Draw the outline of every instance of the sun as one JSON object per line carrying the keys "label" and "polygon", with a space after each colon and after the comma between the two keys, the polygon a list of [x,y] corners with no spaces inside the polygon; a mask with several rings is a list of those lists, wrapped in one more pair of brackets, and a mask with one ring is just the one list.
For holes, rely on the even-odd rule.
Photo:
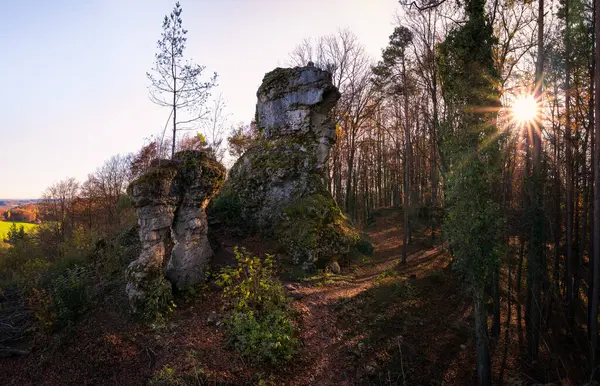
{"label": "sun", "polygon": [[532,122],[536,117],[538,113],[538,105],[536,101],[534,96],[530,94],[524,94],[516,98],[512,106],[512,117],[514,121],[523,124]]}

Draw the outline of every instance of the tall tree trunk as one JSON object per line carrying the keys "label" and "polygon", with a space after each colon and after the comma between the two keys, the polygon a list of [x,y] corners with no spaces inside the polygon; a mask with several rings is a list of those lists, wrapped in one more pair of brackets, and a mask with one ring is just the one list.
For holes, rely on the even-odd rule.
{"label": "tall tree trunk", "polygon": [[553,276],[556,292],[556,296],[560,296],[559,269],[560,269],[559,265],[561,252],[560,247],[562,223],[561,216],[561,196],[560,161],[560,153],[559,140],[558,127],[555,126],[554,143],[554,157],[555,161],[554,174],[555,215],[554,234],[554,261],[555,259]]}
{"label": "tall tree trunk", "polygon": [[570,327],[573,327],[574,319],[574,303],[573,284],[574,272],[573,249],[573,168],[572,152],[571,129],[571,114],[570,107],[571,103],[570,76],[570,64],[571,46],[569,30],[570,26],[569,1],[565,1],[565,38],[565,71],[566,75],[565,80],[565,124],[566,176],[566,195],[565,210],[566,232],[566,254],[565,258],[566,270],[566,293],[568,312],[568,322]]}
{"label": "tall tree trunk", "polygon": [[437,154],[436,150],[437,140],[437,135],[439,128],[438,118],[437,93],[437,80],[436,67],[434,64],[434,70],[432,84],[433,122],[431,136],[431,155],[432,159],[431,164],[431,193],[432,197],[431,202],[431,235],[432,243],[435,242],[435,229],[437,218],[437,190],[438,186],[437,177]]}
{"label": "tall tree trunk", "polygon": [[173,110],[172,123],[173,127],[172,131],[173,133],[171,158],[175,157],[174,156],[176,145],[176,130],[177,132],[176,126],[177,104],[177,93],[176,89],[177,79],[175,75],[174,62],[173,63],[172,69],[173,83]]}
{"label": "tall tree trunk", "polygon": [[[588,103],[588,115],[590,138],[590,144],[591,154],[590,161],[591,170],[589,186],[589,207],[588,209],[590,214],[589,225],[588,252],[589,260],[589,267],[588,290],[587,294],[588,302],[588,340],[591,340],[591,329],[592,303],[594,284],[594,261],[593,257],[594,251],[594,186],[595,138],[594,131],[595,127],[594,106],[594,86],[595,56],[592,54],[589,70],[589,93],[590,97]],[[594,22],[592,17],[591,29],[592,33],[592,41],[595,41]]]}
{"label": "tall tree trunk", "polygon": [[[404,216],[403,239],[402,260],[402,264],[406,264],[407,260],[407,245],[409,240],[410,230],[411,191],[410,186],[411,142],[410,138],[409,115],[409,101],[407,93],[405,91],[404,100],[404,116],[405,120],[404,125],[405,147],[404,177],[405,181]],[[403,56],[402,61],[402,76],[404,85],[408,84],[407,83],[405,60]]]}
{"label": "tall tree trunk", "polygon": [[524,232],[521,233],[520,240],[520,244],[519,259],[517,268],[516,285],[516,291],[515,295],[516,299],[517,323],[517,329],[519,342],[519,346],[522,347],[523,345],[522,317],[522,310],[520,298],[522,289],[522,276],[524,257],[525,241]]}
{"label": "tall tree trunk", "polygon": [[474,317],[475,321],[476,343],[477,371],[478,379],[478,383],[480,386],[491,385],[492,378],[491,371],[488,336],[487,335],[487,313],[485,309],[484,292],[483,288],[474,288]]}
{"label": "tall tree trunk", "polygon": [[509,258],[507,266],[508,285],[507,290],[507,311],[505,331],[503,356],[502,359],[500,373],[500,383],[504,385],[504,373],[506,366],[507,359],[508,349],[510,345],[510,328],[512,320],[512,311],[511,296],[512,298],[511,287],[512,282],[511,269],[512,264]]}
{"label": "tall tree trunk", "polygon": [[581,220],[581,227],[577,227],[579,237],[577,239],[578,243],[577,252],[577,266],[574,284],[575,303],[576,309],[579,309],[580,295],[579,297],[580,288],[583,272],[585,248],[587,234],[586,230],[588,221],[589,195],[587,165],[587,146],[589,139],[590,129],[586,130],[585,146],[584,144],[581,154],[582,175],[583,181],[582,189],[583,195],[583,200]]}
{"label": "tall tree trunk", "polygon": [[[530,199],[531,209],[531,232],[529,242],[529,249],[527,270],[528,274],[528,297],[527,312],[529,316],[528,321],[528,350],[532,361],[538,361],[539,338],[541,323],[541,291],[543,271],[545,268],[543,264],[544,256],[544,226],[543,203],[543,189],[541,155],[541,132],[542,126],[541,113],[537,113],[532,130],[533,148],[533,168],[531,177],[531,195]],[[535,78],[535,98],[538,104],[542,104],[543,98],[542,82],[544,59],[543,35],[544,21],[544,0],[538,0],[538,36],[538,49]]]}
{"label": "tall tree trunk", "polygon": [[495,339],[499,337],[500,333],[501,325],[500,292],[499,264],[495,269],[495,270],[492,276],[492,289],[493,309],[493,313],[491,331],[491,337]]}
{"label": "tall tree trunk", "polygon": [[560,296],[560,290],[559,276],[560,270],[560,258],[561,254],[560,250],[561,230],[561,194],[560,185],[559,158],[560,158],[558,142],[559,137],[555,125],[554,128],[554,137],[555,139],[553,147],[554,165],[554,182],[553,186],[554,204],[554,220],[553,237],[554,235],[553,248],[554,258],[552,272],[552,283],[550,283],[546,296],[546,320],[548,321],[552,313],[552,304],[555,296]]}
{"label": "tall tree trunk", "polygon": [[348,132],[350,142],[348,147],[347,170],[347,183],[346,187],[345,208],[346,213],[353,219],[355,218],[354,214],[354,208],[352,208],[353,179],[354,159],[356,150],[355,145],[356,141],[354,128],[351,126],[349,134]]}
{"label": "tall tree trunk", "polygon": [[[594,217],[593,246],[593,285],[590,334],[590,369],[595,369],[596,363],[596,354],[598,338],[598,309],[600,297],[600,167],[599,163],[600,159],[600,67],[600,45],[596,40],[595,55],[595,113],[595,123],[594,170]],[[600,36],[600,0],[595,0],[594,5],[595,33],[596,37]]]}

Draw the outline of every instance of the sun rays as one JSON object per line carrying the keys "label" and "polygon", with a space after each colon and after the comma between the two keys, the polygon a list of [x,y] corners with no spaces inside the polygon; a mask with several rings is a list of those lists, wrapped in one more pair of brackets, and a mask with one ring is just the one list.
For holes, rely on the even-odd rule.
{"label": "sun rays", "polygon": [[514,101],[511,108],[511,116],[513,122],[522,125],[526,125],[534,122],[538,114],[539,109],[538,104],[534,96],[530,94],[524,94],[517,97]]}

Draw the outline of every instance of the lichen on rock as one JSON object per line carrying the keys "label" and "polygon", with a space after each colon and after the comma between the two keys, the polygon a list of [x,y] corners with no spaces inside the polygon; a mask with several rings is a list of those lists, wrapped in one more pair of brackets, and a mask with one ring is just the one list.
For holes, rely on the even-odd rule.
{"label": "lichen on rock", "polygon": [[278,68],[266,74],[257,92],[256,123],[265,135],[233,165],[220,196],[216,199],[212,208],[215,215],[230,225],[237,225],[251,232],[258,231],[267,236],[273,236],[297,263],[309,266],[321,258],[328,259],[350,253],[359,240],[359,233],[341,212],[324,183],[324,168],[329,157],[329,153],[336,140],[335,126],[331,118],[331,111],[341,95],[332,83],[330,73],[310,65],[305,67],[287,68]]}
{"label": "lichen on rock", "polygon": [[171,286],[181,289],[196,284],[202,280],[210,258],[214,254],[207,240],[207,223],[205,209],[208,202],[222,184],[225,176],[225,168],[206,153],[201,151],[184,151],[175,154],[173,160],[160,160],[156,165],[130,184],[128,191],[137,210],[141,245],[141,252],[137,259],[130,264],[127,271],[128,282],[126,290],[135,311],[140,311],[150,304],[166,302],[172,295]]}

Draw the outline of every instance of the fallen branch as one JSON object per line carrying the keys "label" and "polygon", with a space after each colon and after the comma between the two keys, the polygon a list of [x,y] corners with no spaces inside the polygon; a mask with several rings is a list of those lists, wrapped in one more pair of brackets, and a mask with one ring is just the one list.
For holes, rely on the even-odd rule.
{"label": "fallen branch", "polygon": [[0,358],[6,358],[14,356],[24,356],[30,354],[30,352],[28,351],[10,348],[5,347],[7,348],[0,348]]}
{"label": "fallen branch", "polygon": [[24,338],[26,331],[30,328],[34,321],[34,313],[27,305],[23,295],[19,291],[12,289],[4,289],[0,298],[0,348],[2,348],[1,344],[20,340]]}

